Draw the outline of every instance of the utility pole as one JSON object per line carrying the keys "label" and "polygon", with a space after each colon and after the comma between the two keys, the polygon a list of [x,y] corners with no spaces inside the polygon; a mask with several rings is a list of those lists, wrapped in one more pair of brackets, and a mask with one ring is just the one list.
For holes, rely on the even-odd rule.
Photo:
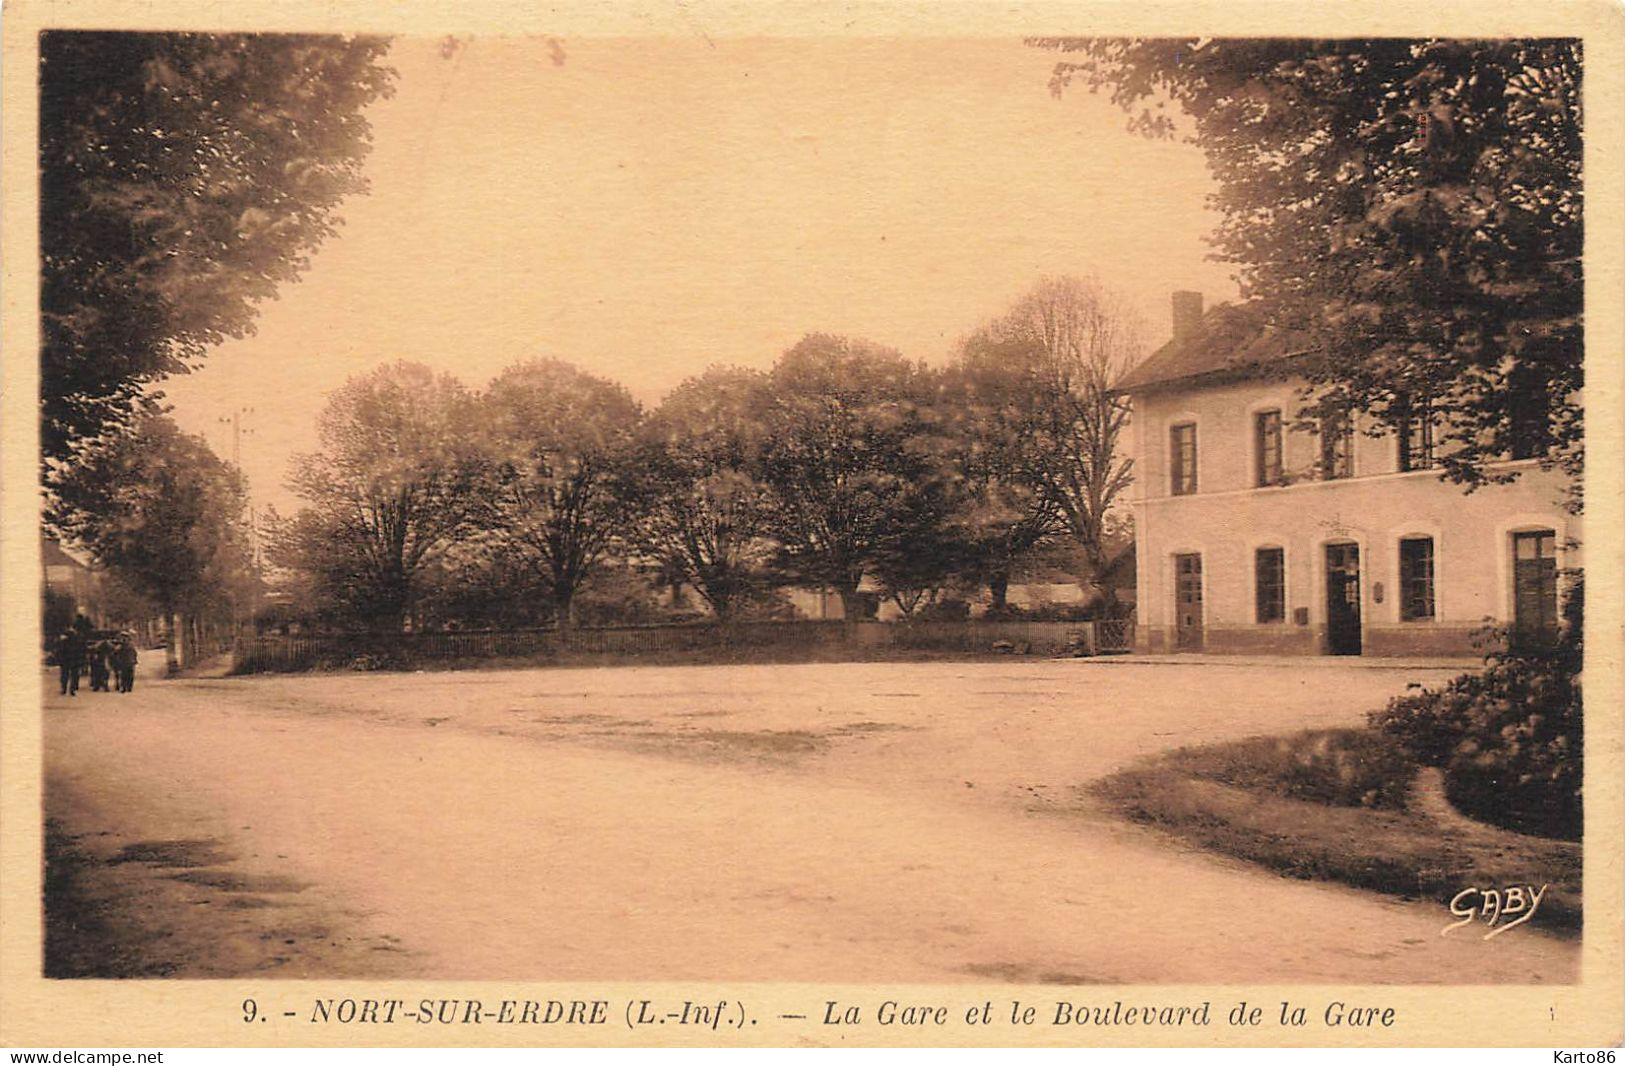
{"label": "utility pole", "polygon": [[[239,474],[243,473],[241,462],[242,440],[243,435],[253,435],[253,429],[244,427],[243,420],[254,412],[254,408],[250,406],[243,406],[233,411],[229,416],[218,417],[218,423],[231,425],[232,431],[232,464],[237,470]],[[259,548],[257,532],[257,520],[251,496],[248,502],[249,532],[252,557],[256,567],[259,563]]]}
{"label": "utility pole", "polygon": [[[253,414],[254,408],[246,405],[234,409],[229,416],[218,417],[218,423],[230,425],[232,434],[232,465],[240,476],[244,476],[241,460],[243,435],[253,435],[253,429],[244,427],[244,419]],[[257,525],[257,514],[250,495],[246,500],[251,567],[256,583],[260,566],[260,548]],[[240,634],[241,622],[239,606],[238,590],[233,586],[230,597],[232,608],[232,632],[234,642]],[[250,614],[257,610],[258,602],[250,602]],[[247,482],[244,477],[245,490]]]}

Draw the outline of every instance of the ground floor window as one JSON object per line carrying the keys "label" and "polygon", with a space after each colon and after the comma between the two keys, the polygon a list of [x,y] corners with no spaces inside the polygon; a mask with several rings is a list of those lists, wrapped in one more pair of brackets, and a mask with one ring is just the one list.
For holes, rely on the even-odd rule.
{"label": "ground floor window", "polygon": [[1558,626],[1556,537],[1553,530],[1513,533],[1514,585],[1514,644],[1526,647],[1549,642],[1556,637]]}
{"label": "ground floor window", "polygon": [[1399,543],[1400,603],[1400,616],[1402,621],[1432,620],[1435,616],[1434,545],[1432,538],[1424,537],[1403,538]]}
{"label": "ground floor window", "polygon": [[1280,548],[1258,548],[1255,554],[1255,583],[1256,619],[1258,623],[1269,623],[1285,621],[1285,581],[1284,550]]}

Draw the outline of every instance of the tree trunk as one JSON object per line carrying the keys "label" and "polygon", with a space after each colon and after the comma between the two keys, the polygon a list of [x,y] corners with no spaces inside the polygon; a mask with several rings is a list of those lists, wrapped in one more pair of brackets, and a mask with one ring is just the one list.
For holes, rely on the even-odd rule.
{"label": "tree trunk", "polygon": [[1100,607],[1099,612],[1102,618],[1115,619],[1120,616],[1121,606],[1117,598],[1116,586],[1109,581],[1094,581]]}
{"label": "tree trunk", "polygon": [[1108,573],[1110,560],[1103,548],[1098,542],[1087,546],[1085,554],[1090,566],[1089,582],[1096,593],[1099,615],[1105,618],[1116,618],[1120,609],[1116,593],[1116,588]]}
{"label": "tree trunk", "polygon": [[990,598],[990,611],[1003,612],[1007,607],[1007,599],[1010,580],[1010,574],[1008,570],[1000,570],[991,575],[987,582]]}
{"label": "tree trunk", "polygon": [[554,598],[554,621],[556,628],[563,630],[575,629],[576,623],[574,602],[575,598],[575,589],[563,589],[555,591]]}
{"label": "tree trunk", "polygon": [[181,639],[180,627],[177,623],[177,613],[171,609],[166,609],[164,616],[167,633],[165,642],[166,676],[174,677],[180,673],[179,649],[178,645]]}
{"label": "tree trunk", "polygon": [[859,583],[855,581],[834,586],[842,604],[843,623],[849,639],[861,619],[862,611],[862,602],[857,590]]}
{"label": "tree trunk", "polygon": [[[702,571],[696,574],[693,589],[710,609],[718,624],[727,624],[734,614],[735,602],[738,596],[738,590],[734,583],[723,577]],[[674,592],[672,605],[675,610],[678,606],[676,591],[681,588],[681,580],[675,580],[672,586]]]}

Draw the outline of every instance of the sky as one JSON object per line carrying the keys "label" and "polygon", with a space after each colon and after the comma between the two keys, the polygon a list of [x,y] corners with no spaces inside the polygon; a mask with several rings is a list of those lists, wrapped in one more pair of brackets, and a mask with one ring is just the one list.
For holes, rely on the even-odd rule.
{"label": "sky", "polygon": [[1093,274],[1142,309],[1153,344],[1169,336],[1169,293],[1195,288],[1211,303],[1236,296],[1230,266],[1209,261],[1211,179],[1196,147],[1129,134],[1122,111],[1079,88],[1055,99],[1046,84],[1056,56],[1009,39],[738,39],[694,37],[637,40],[500,37],[396,40],[388,61],[398,72],[396,95],[371,109],[375,148],[365,164],[371,191],[342,204],[343,227],[318,250],[306,275],[262,307],[255,336],[219,345],[198,372],[161,383],[178,421],[232,458],[231,414],[241,412],[241,462],[257,506],[298,507],[285,485],[291,454],[316,448],[315,418],[327,394],[350,377],[399,358],[423,362],[479,388],[511,363],[552,356],[623,383],[646,405],[713,363],[765,368],[808,331],[862,336],[931,362],[944,362],[961,336],[1002,311],[1044,274]]}

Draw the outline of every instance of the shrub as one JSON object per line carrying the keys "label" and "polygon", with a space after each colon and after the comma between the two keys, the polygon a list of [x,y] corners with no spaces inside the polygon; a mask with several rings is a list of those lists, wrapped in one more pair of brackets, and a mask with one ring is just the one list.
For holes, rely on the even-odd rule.
{"label": "shrub", "polygon": [[1065,603],[1047,602],[1025,607],[1007,604],[1004,608],[989,608],[981,616],[990,621],[1073,622],[1092,620],[1097,615],[1093,609],[1081,603]]}
{"label": "shrub", "polygon": [[1483,672],[1457,677],[1440,690],[1425,690],[1395,699],[1370,717],[1373,725],[1399,741],[1421,762],[1443,768],[1447,795],[1460,810],[1479,819],[1519,831],[1566,839],[1579,839],[1582,825],[1583,727],[1580,671],[1582,660],[1581,589],[1575,585],[1565,606],[1565,624],[1559,639],[1551,647],[1491,653]]}
{"label": "shrub", "polygon": [[1417,761],[1425,765],[1442,767],[1463,738],[1463,729],[1480,684],[1480,675],[1468,674],[1455,678],[1441,690],[1421,689],[1414,693],[1392,699],[1383,710],[1370,713],[1369,718],[1373,726],[1401,743]]}
{"label": "shrub", "polygon": [[964,599],[948,598],[926,605],[919,610],[917,617],[922,621],[962,621],[969,618],[970,606]]}
{"label": "shrub", "polygon": [[1392,739],[1367,729],[1312,730],[1280,737],[1255,737],[1224,745],[1179,750],[1169,755],[1169,763],[1184,774],[1236,787],[1334,806],[1400,810],[1405,807],[1416,766],[1403,746]]}

